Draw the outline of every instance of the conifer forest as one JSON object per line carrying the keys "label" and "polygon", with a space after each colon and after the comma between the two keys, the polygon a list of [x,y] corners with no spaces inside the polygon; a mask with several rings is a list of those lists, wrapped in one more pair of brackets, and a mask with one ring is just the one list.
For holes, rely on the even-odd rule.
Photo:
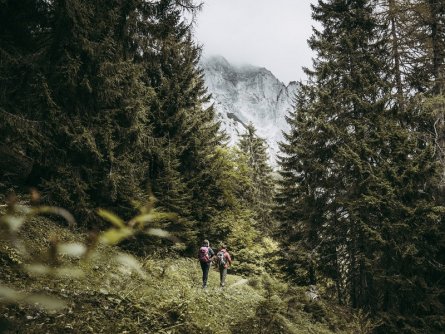
{"label": "conifer forest", "polygon": [[[311,66],[303,68],[308,78],[299,82],[293,109],[286,117],[288,126],[276,157],[269,157],[266,140],[248,123],[235,146],[229,144],[208,91],[200,63],[203,48],[194,38],[194,23],[204,3],[194,0],[0,0],[0,333],[267,333],[434,334],[445,333],[445,0],[317,0],[311,6],[314,27],[308,43],[314,55]],[[208,289],[201,289],[201,270],[196,253],[205,238],[217,253],[220,244],[226,244],[233,259],[224,289],[219,287],[219,272],[211,268]],[[270,166],[270,158],[279,165]]]}

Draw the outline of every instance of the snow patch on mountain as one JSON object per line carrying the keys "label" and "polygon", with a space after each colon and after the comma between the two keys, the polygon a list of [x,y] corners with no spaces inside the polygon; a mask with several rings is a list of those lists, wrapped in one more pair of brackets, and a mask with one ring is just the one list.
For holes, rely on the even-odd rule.
{"label": "snow patch on mountain", "polygon": [[230,137],[229,145],[234,145],[238,142],[239,136],[244,133],[246,124],[252,122],[257,129],[258,135],[266,140],[268,145],[271,164],[276,167],[276,155],[279,151],[278,142],[283,140],[282,131],[288,131],[288,125],[284,118],[292,109],[293,101],[297,88],[297,82],[290,82],[287,86],[276,78],[270,71],[263,67],[258,67],[250,65],[234,66],[220,55],[202,59],[201,66],[204,71],[205,82],[212,96],[212,100],[223,128]]}

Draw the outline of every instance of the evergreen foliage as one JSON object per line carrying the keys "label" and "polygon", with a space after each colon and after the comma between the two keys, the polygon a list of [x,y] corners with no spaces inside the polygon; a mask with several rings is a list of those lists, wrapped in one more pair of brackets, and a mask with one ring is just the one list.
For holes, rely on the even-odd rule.
{"label": "evergreen foliage", "polygon": [[[219,242],[226,242],[237,263],[232,271],[245,275],[277,273],[277,262],[289,281],[301,285],[317,285],[326,297],[334,296],[338,304],[358,310],[355,320],[376,333],[439,333],[445,331],[445,226],[444,222],[445,80],[445,5],[439,0],[352,0],[320,0],[313,7],[313,17],[320,25],[308,42],[316,54],[312,69],[306,69],[309,81],[299,84],[294,110],[287,117],[290,128],[280,146],[278,191],[273,179],[265,140],[257,136],[255,127],[249,123],[236,148],[227,148],[225,134],[221,132],[198,64],[202,49],[193,41],[191,21],[201,6],[193,0],[2,0],[0,4],[0,190],[34,186],[43,192],[42,201],[71,210],[83,225],[92,229],[102,228],[96,212],[115,227],[101,233],[114,243],[146,257],[160,251],[164,258],[187,248],[193,254],[200,238],[208,238],[216,248]],[[260,291],[241,286],[247,309],[233,307],[245,318],[235,317],[230,329],[212,312],[216,328],[236,332],[250,331],[277,333],[301,332],[297,324],[304,310],[316,322],[324,322],[334,330],[348,330],[346,324],[336,324],[323,302],[301,303],[305,288],[291,287],[265,275],[249,283]],[[165,314],[157,319],[131,304],[156,331],[183,326],[183,332],[206,330],[206,325],[189,301],[208,302],[206,295],[192,295],[193,281],[183,283],[183,275],[193,277],[197,268],[174,275],[172,264],[160,270],[160,274],[149,273],[158,280],[167,277],[165,286],[181,280],[180,286],[146,305]],[[0,261],[11,264],[10,247],[1,243]],[[7,218],[12,231],[26,221],[18,215]],[[128,220],[150,198],[150,209],[134,220]],[[330,332],[324,325],[307,326],[307,331]],[[223,294],[214,300],[221,311],[226,300]],[[64,210],[45,207],[39,213],[60,213]],[[50,256],[55,249],[59,241],[50,241]],[[181,293],[189,295],[179,301],[171,296]],[[144,223],[150,223],[150,234],[143,229]],[[134,287],[126,294],[138,297]],[[17,277],[9,266],[8,277]],[[156,197],[157,211],[151,211]],[[365,320],[368,312],[375,321]],[[271,236],[280,238],[280,245]]]}
{"label": "evergreen foliage", "polygon": [[[151,135],[151,126],[147,123],[149,101],[152,95],[150,88],[142,83],[143,68],[126,55],[124,42],[121,37],[123,26],[127,13],[122,3],[114,1],[63,1],[45,2],[33,2],[33,8],[45,5],[42,15],[47,26],[43,29],[39,24],[32,28],[25,20],[23,29],[34,39],[40,38],[42,42],[28,43],[28,49],[22,50],[18,49],[19,38],[9,38],[2,49],[3,53],[20,52],[13,57],[18,67],[12,80],[22,82],[13,90],[6,88],[12,84],[2,79],[2,106],[9,121],[2,123],[1,127],[20,117],[25,124],[32,122],[40,125],[32,133],[22,132],[22,127],[9,127],[0,132],[7,134],[1,141],[7,146],[16,147],[33,160],[33,167],[27,183],[42,188],[48,201],[76,211],[83,219],[92,220],[91,210],[98,206],[113,207],[123,212],[129,212],[131,199],[143,199],[146,186],[148,165],[142,161],[143,153],[147,151]],[[12,2],[2,3],[2,13],[15,19]],[[6,72],[12,64],[1,62]],[[24,102],[14,103],[18,97]],[[25,65],[29,60],[33,66]],[[38,37],[33,37],[36,29]]]}
{"label": "evergreen foliage", "polygon": [[[1,152],[13,162],[19,162],[30,170],[21,183],[41,188],[48,202],[71,209],[83,219],[91,222],[96,219],[92,213],[97,206],[110,208],[127,217],[133,210],[133,201],[142,202],[146,199],[148,187],[154,192],[165,210],[178,213],[187,219],[205,221],[221,207],[222,189],[217,186],[218,182],[211,171],[215,169],[216,151],[224,139],[215,120],[213,107],[209,105],[202,71],[198,67],[200,51],[191,38],[191,27],[182,16],[184,10],[194,12],[200,8],[191,1],[84,1],[78,0],[46,2],[34,0],[25,5],[14,1],[2,2],[2,34],[1,95]],[[16,180],[13,169],[1,177],[3,182],[13,184]]]}
{"label": "evergreen foliage", "polygon": [[274,225],[272,220],[271,211],[274,194],[274,185],[271,174],[273,169],[269,166],[269,158],[267,152],[267,145],[265,139],[258,137],[254,125],[251,123],[247,125],[246,132],[240,136],[239,147],[246,157],[248,165],[250,169],[250,176],[251,182],[254,186],[250,188],[250,193],[246,192],[251,204],[251,209],[254,211],[261,230],[266,233],[271,234]]}
{"label": "evergreen foliage", "polygon": [[154,19],[157,25],[152,34],[153,51],[146,54],[145,74],[147,82],[154,90],[155,96],[150,105],[150,124],[152,124],[156,145],[149,157],[150,165],[150,178],[152,190],[165,210],[176,212],[189,221],[186,237],[191,245],[197,244],[196,235],[202,236],[203,225],[214,215],[225,206],[223,198],[224,189],[220,187],[218,157],[225,137],[219,130],[219,125],[216,121],[213,107],[208,103],[210,97],[204,84],[203,73],[198,67],[200,49],[192,40],[190,25],[185,22],[175,1],[162,0],[156,6]]}
{"label": "evergreen foliage", "polygon": [[[424,113],[421,118],[424,123],[419,124],[419,117],[406,117],[405,111],[415,114],[424,110],[422,105],[408,105],[406,110],[402,109],[388,77],[394,76],[388,39],[377,19],[375,1],[319,1],[313,8],[313,18],[321,23],[322,30],[315,30],[309,44],[318,56],[314,61],[313,70],[306,70],[310,82],[300,85],[295,111],[288,118],[291,129],[282,145],[280,190],[276,212],[282,223],[282,237],[286,238],[289,256],[290,274],[299,283],[322,283],[336,291],[338,302],[369,311],[386,320],[377,330],[386,333],[406,332],[410,328],[415,332],[439,332],[442,327],[439,314],[444,310],[439,297],[444,286],[436,279],[443,276],[443,266],[430,262],[440,254],[443,237],[443,209],[434,196],[439,168],[434,157],[434,139],[421,129],[433,128],[433,119]],[[436,323],[425,323],[425,318],[436,319]],[[431,248],[430,238],[435,239]]]}
{"label": "evergreen foliage", "polygon": [[[445,90],[444,72],[445,56],[445,5],[440,1],[431,0],[403,1],[388,0],[382,3],[380,22],[386,28],[382,31],[391,43],[387,46],[392,55],[390,60],[392,71],[393,90],[396,94],[399,107],[403,112],[407,104],[411,111],[404,116],[418,118],[415,122],[420,127],[422,132],[429,132],[431,128],[429,121],[432,116],[435,120],[434,125],[436,148],[435,155],[442,165],[442,173],[439,185],[443,192],[445,181],[445,164],[444,153],[445,141],[444,136],[445,130],[443,97]],[[424,107],[422,111],[414,112],[424,100],[428,100],[429,109],[426,113]]]}

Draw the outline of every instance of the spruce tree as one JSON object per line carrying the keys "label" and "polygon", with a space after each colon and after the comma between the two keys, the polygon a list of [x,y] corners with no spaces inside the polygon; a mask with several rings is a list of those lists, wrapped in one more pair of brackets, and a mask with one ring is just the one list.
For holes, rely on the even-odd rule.
{"label": "spruce tree", "polygon": [[150,40],[153,51],[145,54],[143,60],[147,84],[152,87],[156,95],[150,106],[150,121],[153,126],[153,133],[156,139],[153,152],[150,157],[150,179],[154,193],[165,208],[178,213],[183,217],[195,222],[192,226],[194,233],[201,234],[202,226],[225,206],[223,192],[215,175],[218,175],[217,150],[222,144],[224,137],[219,130],[219,124],[215,118],[215,111],[209,103],[209,95],[204,85],[203,72],[198,66],[201,50],[192,39],[190,25],[185,22],[175,0],[161,0],[155,7],[155,21]]}
{"label": "spruce tree", "polygon": [[[444,101],[445,45],[445,5],[440,1],[428,0],[404,1],[388,0],[381,4],[380,23],[388,28],[381,31],[386,34],[392,43],[388,46],[392,54],[393,74],[389,74],[389,79],[394,81],[394,91],[397,95],[397,102],[403,110],[405,104],[410,104],[410,109],[417,109],[417,112],[406,112],[404,117],[417,118],[415,122],[426,132],[430,131],[429,116],[424,114],[431,113],[435,117],[436,155],[439,161],[445,165],[443,150],[445,144],[444,133]],[[439,185],[443,189],[445,173],[442,173],[442,180]],[[423,101],[427,107],[420,107]]]}
{"label": "spruce tree", "polygon": [[255,213],[256,218],[259,224],[259,228],[264,232],[269,234],[273,231],[274,227],[271,211],[274,194],[274,184],[272,178],[272,169],[269,164],[269,158],[267,152],[267,145],[266,140],[257,136],[256,130],[253,124],[249,123],[246,128],[246,132],[240,136],[239,145],[240,150],[246,155],[251,172],[250,177],[254,186],[249,195],[252,209]]}
{"label": "spruce tree", "polygon": [[[99,206],[107,207],[124,214],[132,212],[131,199],[143,200],[146,186],[148,168],[141,159],[149,141],[151,131],[147,121],[150,90],[143,84],[141,67],[125,52],[126,46],[122,37],[129,14],[125,5],[117,1],[33,1],[31,8],[37,8],[43,23],[33,26],[24,21],[23,30],[32,39],[36,38],[36,43],[27,41],[26,55],[15,59],[31,63],[32,75],[24,65],[18,68],[17,75],[22,77],[22,84],[14,90],[9,89],[2,96],[2,103],[10,120],[24,119],[24,123],[39,124],[34,133],[23,132],[21,127],[9,127],[7,138],[1,139],[11,143],[15,137],[33,160],[32,170],[27,182],[43,191],[45,200],[50,203],[62,206],[78,214],[84,222],[94,220],[94,209]],[[10,35],[4,52],[16,52],[22,41],[20,36]],[[20,17],[20,13],[8,11],[13,22]],[[19,97],[25,97],[26,103],[14,102]],[[14,10],[13,5],[6,4],[7,9]],[[2,85],[6,85],[8,81],[2,80]],[[34,58],[24,59],[34,54]],[[5,64],[6,71],[9,64]]]}
{"label": "spruce tree", "polygon": [[24,182],[31,172],[34,163],[44,151],[43,145],[48,143],[43,133],[45,124],[40,120],[46,113],[45,82],[44,71],[46,61],[45,56],[50,46],[51,36],[51,25],[52,7],[45,2],[30,1],[3,1],[0,5],[0,19],[2,23],[0,27],[0,102],[0,188],[7,187]]}
{"label": "spruce tree", "polygon": [[[125,214],[132,210],[131,200],[144,201],[149,186],[165,209],[176,212],[182,216],[205,221],[218,210],[226,206],[219,180],[215,179],[217,149],[224,139],[215,120],[215,114],[204,85],[203,72],[198,67],[200,48],[192,41],[191,26],[184,18],[184,10],[194,15],[200,6],[189,0],[177,1],[163,0],[154,2],[138,1],[46,1],[30,0],[25,3],[10,1],[2,2],[2,16],[6,25],[2,25],[1,104],[1,144],[2,161],[10,160],[0,166],[20,165],[27,169],[22,181],[27,185],[34,185],[44,192],[47,202],[63,206],[77,213],[83,218],[93,219],[94,207],[103,206]],[[14,183],[16,176],[11,173],[2,173],[2,181]]]}
{"label": "spruce tree", "polygon": [[290,126],[290,131],[284,134],[285,141],[280,144],[280,153],[278,157],[279,171],[278,187],[276,197],[276,205],[274,212],[279,222],[278,237],[283,240],[284,254],[284,267],[290,279],[300,284],[317,284],[316,260],[320,251],[320,231],[322,227],[323,213],[326,209],[327,195],[326,186],[317,188],[313,186],[325,176],[325,169],[331,157],[331,149],[324,147],[323,142],[329,139],[315,126],[317,122],[316,116],[310,109],[313,102],[310,93],[311,87],[299,83],[295,104],[295,109],[286,119]]}
{"label": "spruce tree", "polygon": [[[292,131],[286,135],[281,162],[283,179],[281,183],[278,212],[282,217],[284,226],[291,226],[288,242],[302,244],[304,249],[312,249],[315,265],[308,260],[307,268],[316,267],[318,275],[332,279],[339,301],[380,314],[388,321],[381,331],[403,331],[417,321],[407,317],[420,311],[415,305],[424,300],[433,286],[420,290],[412,282],[424,282],[430,267],[427,263],[432,250],[427,241],[427,230],[433,227],[433,237],[440,239],[440,227],[442,223],[442,207],[438,206],[433,195],[437,167],[432,154],[434,147],[432,140],[421,141],[417,138],[429,138],[419,133],[419,124],[406,124],[406,117],[397,105],[392,89],[386,78],[391,72],[388,49],[389,43],[377,22],[375,1],[318,1],[313,8],[313,16],[321,25],[321,30],[315,30],[309,44],[318,56],[314,61],[313,70],[307,70],[310,82],[301,86],[295,112],[289,119]],[[405,323],[398,328],[394,321],[401,314]]]}

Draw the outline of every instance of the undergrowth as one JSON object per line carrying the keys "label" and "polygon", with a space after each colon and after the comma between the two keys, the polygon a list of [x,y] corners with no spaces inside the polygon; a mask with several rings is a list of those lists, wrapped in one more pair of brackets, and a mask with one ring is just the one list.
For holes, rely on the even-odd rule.
{"label": "undergrowth", "polygon": [[[219,274],[214,270],[210,273],[208,290],[201,289],[201,273],[197,260],[184,258],[134,258],[113,246],[100,244],[88,261],[68,256],[60,256],[58,268],[72,268],[59,272],[31,270],[25,265],[28,260],[7,242],[1,241],[0,249],[0,333],[235,333],[361,333],[347,313],[341,314],[339,309],[332,309],[321,301],[310,302],[306,297],[303,289],[293,288],[284,283],[265,275],[245,278],[228,274],[226,289],[219,289]],[[63,227],[44,217],[35,217],[25,223],[18,234],[18,240],[27,247],[35,262],[47,264],[51,261],[51,244],[56,236],[59,243],[78,243],[88,241],[88,235]]]}

